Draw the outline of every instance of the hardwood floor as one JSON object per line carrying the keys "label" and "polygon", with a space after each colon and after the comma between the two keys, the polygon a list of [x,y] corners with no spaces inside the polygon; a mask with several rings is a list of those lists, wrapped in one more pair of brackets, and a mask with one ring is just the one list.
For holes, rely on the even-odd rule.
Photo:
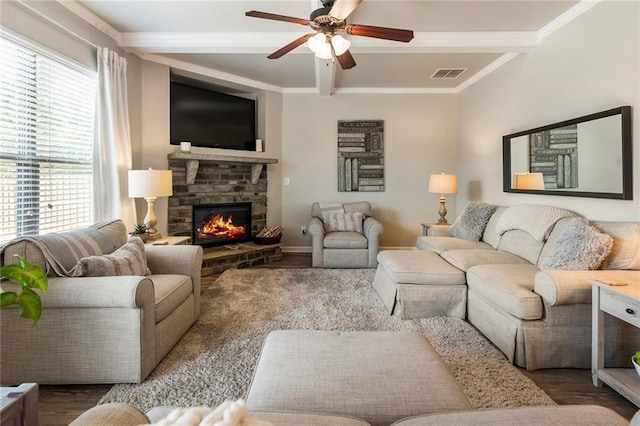
{"label": "hardwood floor", "polygon": [[[624,417],[630,419],[638,411],[637,407],[608,387],[596,388],[591,381],[590,370],[562,369],[540,370],[530,372],[522,369],[520,370],[538,385],[556,402],[563,405],[576,404],[591,404],[609,407]],[[41,425],[67,425],[84,411],[94,406],[103,395],[110,389],[111,385],[65,385],[63,386],[41,386],[39,397],[39,412]],[[283,260],[270,264],[258,266],[260,268],[300,268],[311,267],[311,254],[285,253]],[[203,292],[214,281],[215,276],[203,281]]]}

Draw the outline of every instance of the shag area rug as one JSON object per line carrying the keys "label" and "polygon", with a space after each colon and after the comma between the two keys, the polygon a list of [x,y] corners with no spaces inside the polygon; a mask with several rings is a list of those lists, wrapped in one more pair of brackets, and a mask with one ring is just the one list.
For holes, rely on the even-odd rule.
{"label": "shag area rug", "polygon": [[142,384],[116,384],[98,403],[117,402],[130,403],[146,411],[156,406],[216,406],[228,399],[234,400],[246,396],[264,339],[270,331],[281,329],[360,330],[411,330],[420,332],[430,341],[466,394],[475,409],[537,405],[554,405],[553,400],[509,362],[506,357],[472,326],[462,319],[439,317],[411,320],[403,320],[390,316],[370,286],[375,270],[271,269],[226,270],[203,295],[201,317]]}

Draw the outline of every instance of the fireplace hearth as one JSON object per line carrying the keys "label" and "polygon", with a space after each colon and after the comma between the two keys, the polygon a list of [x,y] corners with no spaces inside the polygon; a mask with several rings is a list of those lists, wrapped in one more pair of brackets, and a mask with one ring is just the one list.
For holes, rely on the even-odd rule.
{"label": "fireplace hearth", "polygon": [[193,206],[192,228],[192,239],[193,243],[206,247],[218,246],[243,242],[251,241],[252,219],[252,202],[236,203],[200,204]]}

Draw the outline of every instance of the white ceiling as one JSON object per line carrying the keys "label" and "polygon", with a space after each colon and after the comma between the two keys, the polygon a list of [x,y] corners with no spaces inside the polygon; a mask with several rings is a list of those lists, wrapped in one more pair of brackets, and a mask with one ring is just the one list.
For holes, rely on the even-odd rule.
{"label": "white ceiling", "polygon": [[[57,0],[73,12],[116,39],[119,46],[148,60],[164,63],[174,68],[245,86],[285,92],[305,92],[326,95],[338,92],[361,93],[381,92],[398,93],[454,93],[463,89],[518,54],[535,48],[544,37],[592,6],[595,1],[561,0],[444,0],[364,0],[348,19],[348,23],[400,28],[413,30],[415,37],[409,44],[347,35],[352,44],[350,50],[358,66],[350,70],[341,70],[338,64],[316,59],[305,44],[279,59],[269,60],[266,56],[309,31],[308,27],[296,24],[246,17],[244,12],[254,10],[308,19],[310,12],[321,5],[318,0],[242,1],[203,0],[195,1],[137,0]],[[456,79],[436,80],[429,78],[439,68],[469,68]]]}

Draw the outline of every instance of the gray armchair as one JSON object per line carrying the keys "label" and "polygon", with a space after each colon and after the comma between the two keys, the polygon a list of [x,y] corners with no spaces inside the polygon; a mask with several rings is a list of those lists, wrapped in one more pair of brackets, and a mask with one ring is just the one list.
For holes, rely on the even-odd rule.
{"label": "gray armchair", "polygon": [[322,268],[377,268],[377,256],[379,248],[379,237],[383,230],[382,224],[372,216],[370,202],[343,203],[345,213],[363,212],[365,216],[362,233],[345,231],[325,232],[321,213],[320,204],[316,202],[312,206],[311,213],[312,217],[307,228],[312,238],[312,266]]}

